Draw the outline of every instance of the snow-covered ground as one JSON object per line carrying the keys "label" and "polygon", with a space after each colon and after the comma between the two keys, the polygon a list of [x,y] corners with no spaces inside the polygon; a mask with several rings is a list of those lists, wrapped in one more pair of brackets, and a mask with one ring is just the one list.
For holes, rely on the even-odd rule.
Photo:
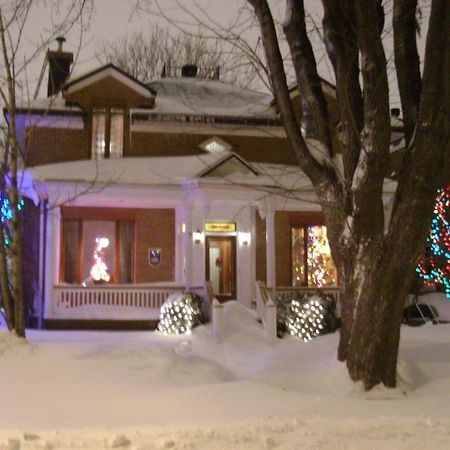
{"label": "snow-covered ground", "polygon": [[[0,449],[90,449],[126,448],[138,450],[169,449],[391,449],[450,449],[450,324],[403,327],[399,363],[400,386],[397,390],[376,389],[368,394],[349,380],[344,365],[336,361],[337,334],[319,337],[306,344],[290,336],[279,340],[273,347],[265,344],[261,327],[252,312],[231,301],[224,310],[228,326],[223,344],[213,344],[209,325],[196,328],[190,336],[165,336],[155,332],[86,332],[28,331],[29,343],[21,341],[0,330]],[[450,304],[440,295],[439,309],[450,312]]]}

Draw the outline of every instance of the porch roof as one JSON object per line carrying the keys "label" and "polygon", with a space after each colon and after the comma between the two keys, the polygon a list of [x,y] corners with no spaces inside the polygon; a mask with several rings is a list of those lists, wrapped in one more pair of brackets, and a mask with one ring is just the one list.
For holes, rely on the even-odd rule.
{"label": "porch roof", "polygon": [[[89,160],[38,166],[28,169],[22,179],[21,191],[23,195],[36,200],[37,185],[42,186],[48,183],[69,183],[77,186],[90,185],[94,187],[112,187],[130,186],[149,187],[163,189],[167,187],[183,189],[188,186],[195,185],[217,189],[229,189],[229,195],[224,192],[224,196],[235,196],[235,188],[248,188],[259,191],[266,190],[273,193],[281,192],[288,197],[292,194],[293,198],[303,192],[313,194],[312,184],[298,166],[289,166],[278,164],[254,163],[248,164],[254,171],[242,171],[230,172],[225,176],[204,176],[208,169],[215,169],[224,159],[224,154],[207,154],[202,156],[170,157],[126,158],[101,160],[96,162]],[[394,192],[396,185],[395,181],[386,178],[384,189],[386,194]]]}

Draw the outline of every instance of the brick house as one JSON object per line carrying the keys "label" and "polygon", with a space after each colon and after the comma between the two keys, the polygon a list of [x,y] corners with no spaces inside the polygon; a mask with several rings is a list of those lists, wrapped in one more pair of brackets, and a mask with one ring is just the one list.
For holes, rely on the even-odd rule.
{"label": "brick house", "polygon": [[[210,281],[218,300],[236,299],[249,307],[255,296],[255,280],[262,280],[270,287],[322,286],[337,285],[337,275],[330,256],[322,215],[309,182],[300,170],[276,113],[271,96],[227,85],[216,79],[200,79],[194,66],[184,66],[181,76],[162,78],[144,85],[110,63],[75,79],[68,79],[72,55],[61,47],[56,51],[48,51],[49,71],[48,98],[36,100],[19,111],[17,118],[25,162],[22,193],[34,201],[34,232],[29,235],[37,252],[34,265],[35,285],[32,312],[38,322],[51,326],[127,325],[129,321],[136,325],[157,318],[160,305],[171,292],[185,290],[201,292],[206,281]],[[324,82],[324,91],[328,100],[331,120],[335,120],[333,87]],[[93,279],[93,267],[100,259],[107,278]],[[106,238],[109,244],[98,249],[100,238]],[[294,89],[292,95],[295,105],[297,96]]]}

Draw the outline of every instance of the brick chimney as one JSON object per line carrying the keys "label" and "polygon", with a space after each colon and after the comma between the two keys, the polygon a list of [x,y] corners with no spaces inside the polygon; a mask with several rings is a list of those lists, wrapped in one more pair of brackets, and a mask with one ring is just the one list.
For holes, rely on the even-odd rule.
{"label": "brick chimney", "polygon": [[73,53],[63,51],[63,43],[67,40],[63,37],[55,38],[58,43],[58,49],[55,51],[47,50],[47,59],[49,66],[49,71],[47,97],[49,97],[60,92],[65,82],[70,74],[70,68],[73,61]]}

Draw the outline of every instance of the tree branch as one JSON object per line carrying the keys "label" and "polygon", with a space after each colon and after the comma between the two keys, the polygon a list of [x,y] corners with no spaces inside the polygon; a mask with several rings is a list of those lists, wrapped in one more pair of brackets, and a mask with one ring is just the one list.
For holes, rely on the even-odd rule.
{"label": "tree branch", "polygon": [[390,128],[389,93],[385,55],[381,39],[381,25],[378,0],[355,0],[355,9],[357,24],[358,45],[361,53],[361,70],[363,83],[364,103],[364,126],[362,134],[362,149],[356,170],[353,179],[352,188],[354,192],[355,228],[359,227],[357,234],[363,236],[367,234],[373,236],[382,235],[384,231],[384,221],[382,199],[383,181],[389,164]]}
{"label": "tree branch", "polygon": [[310,41],[308,37],[306,29],[304,5],[303,0],[287,0],[286,5],[286,17],[283,27],[291,53],[299,92],[302,105],[302,124],[304,128],[306,137],[315,139],[322,143],[328,150],[330,158],[332,156],[331,147],[331,140],[327,107],[322,88],[321,80],[318,74],[315,58]]}
{"label": "tree branch", "polygon": [[417,118],[421,87],[420,63],[417,49],[416,38],[416,16],[417,0],[394,0],[393,18],[394,48],[395,64],[404,122],[404,129],[407,146],[409,146],[413,138]]}
{"label": "tree branch", "polygon": [[301,129],[296,119],[288,88],[277,37],[273,19],[271,12],[266,0],[247,0],[253,7],[261,28],[262,39],[270,72],[272,87],[277,105],[280,112],[280,116],[285,128],[286,133],[301,167],[311,180],[315,186],[327,180],[328,177],[324,168],[312,155],[307,148],[304,140],[301,134]]}
{"label": "tree branch", "polygon": [[324,30],[324,38],[327,51],[335,72],[337,96],[342,130],[342,146],[344,169],[344,174],[347,185],[350,185],[358,162],[361,149],[361,142],[360,137],[363,126],[363,101],[359,79],[359,57],[356,28],[356,20],[353,0],[323,0],[324,12],[323,26]]}

